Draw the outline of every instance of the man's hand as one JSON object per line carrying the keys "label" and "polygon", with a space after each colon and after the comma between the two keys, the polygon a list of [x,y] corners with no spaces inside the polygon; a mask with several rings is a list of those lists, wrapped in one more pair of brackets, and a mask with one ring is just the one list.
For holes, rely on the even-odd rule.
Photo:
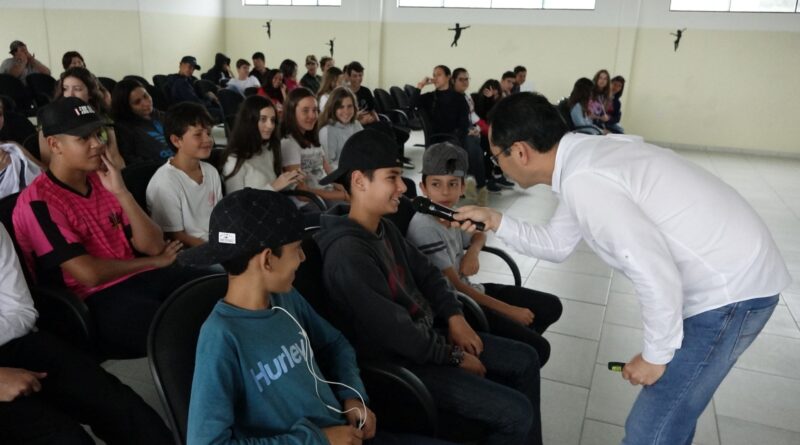
{"label": "man's hand", "polygon": [[466,371],[476,375],[480,377],[485,377],[486,372],[486,368],[482,363],[479,358],[474,355],[465,352],[464,355],[463,360],[459,366]]}
{"label": "man's hand", "polygon": [[0,367],[0,402],[10,402],[22,395],[26,396],[41,390],[42,386],[40,380],[46,377],[48,373],[42,372],[35,372],[23,369],[15,368]]}
{"label": "man's hand", "polygon": [[[346,399],[343,404],[345,415],[349,424],[354,427],[358,428],[361,422],[362,417],[364,414],[364,406],[359,399]],[[376,432],[376,416],[367,406],[366,411],[366,420],[361,430],[363,433],[363,439],[368,440],[373,438]]]}
{"label": "man's hand", "polygon": [[103,186],[110,192],[117,197],[118,197],[128,192],[118,167],[114,165],[112,161],[108,157],[106,151],[100,155],[104,166],[98,171],[99,178]]}
{"label": "man's hand", "polygon": [[449,327],[448,329],[449,339],[452,344],[459,346],[466,352],[479,357],[483,350],[483,344],[481,339],[473,329],[471,328],[462,315],[454,315],[449,318],[448,323]]}
{"label": "man's hand", "polygon": [[651,364],[642,358],[641,354],[637,354],[631,361],[624,366],[622,372],[622,377],[633,385],[641,385],[648,386],[657,382],[665,371],[666,365]]}
{"label": "man's hand", "polygon": [[477,254],[466,253],[462,259],[459,268],[459,274],[464,277],[468,277],[477,274],[480,266],[478,256]]}
{"label": "man's hand", "polygon": [[161,253],[153,258],[154,262],[154,267],[159,268],[163,268],[168,266],[172,264],[175,260],[179,251],[182,249],[183,245],[180,241],[174,240],[169,242],[168,242]]}
{"label": "man's hand", "polygon": [[502,313],[516,322],[525,326],[530,326],[533,322],[535,317],[534,313],[527,308],[510,305],[505,310],[501,311]]}
{"label": "man's hand", "polygon": [[322,430],[328,441],[332,445],[361,445],[363,437],[363,432],[360,430],[350,425],[332,427],[324,428]]}
{"label": "man's hand", "polygon": [[465,206],[459,208],[454,215],[455,221],[451,223],[451,227],[459,228],[469,233],[474,233],[476,230],[475,225],[470,221],[481,222],[485,223],[485,230],[491,230],[495,231],[499,228],[502,218],[502,213],[496,211],[490,208],[474,206]]}

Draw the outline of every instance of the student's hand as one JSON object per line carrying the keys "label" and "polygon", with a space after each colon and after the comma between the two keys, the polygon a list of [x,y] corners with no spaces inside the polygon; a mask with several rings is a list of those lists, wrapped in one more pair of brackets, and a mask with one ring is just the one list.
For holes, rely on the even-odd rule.
{"label": "student's hand", "polygon": [[484,222],[486,231],[491,230],[495,231],[499,228],[502,218],[502,213],[486,207],[470,206],[459,207],[454,216],[455,221],[451,223],[451,227],[459,228],[469,233],[474,233],[476,230],[475,225],[467,219],[478,222]]}
{"label": "student's hand", "polygon": [[496,90],[493,88],[489,87],[482,89],[482,93],[484,97],[490,98],[495,96]]}
{"label": "student's hand", "polygon": [[305,178],[305,174],[302,170],[296,169],[298,170],[290,170],[283,173],[275,179],[271,185],[275,191],[280,191],[292,185],[295,185],[302,182]]}
{"label": "student's hand", "polygon": [[342,425],[344,426],[339,426],[324,428],[322,430],[328,441],[332,445],[361,445],[363,437],[363,432],[360,430],[350,425]]}
{"label": "student's hand", "polygon": [[450,342],[455,345],[459,346],[466,352],[479,357],[483,350],[483,344],[481,339],[466,321],[463,315],[454,315],[449,318],[448,323],[448,334]]}
{"label": "student's hand", "polygon": [[510,305],[505,310],[501,311],[502,313],[516,322],[525,326],[529,326],[534,322],[535,315],[532,311],[526,308]]}
{"label": "student's hand", "polygon": [[623,368],[622,373],[622,377],[633,385],[641,385],[648,386],[657,382],[661,377],[665,371],[667,365],[660,365],[651,363],[642,358],[641,354],[636,354]]}
{"label": "student's hand", "polygon": [[114,195],[118,197],[128,192],[124,182],[119,168],[112,162],[108,156],[108,152],[105,152],[100,156],[103,164],[98,172],[99,179],[104,187],[105,188]]}
{"label": "student's hand", "polygon": [[26,396],[41,390],[42,386],[40,380],[48,376],[46,372],[35,372],[24,369],[3,367],[0,367],[0,402],[10,402],[22,395]]}
{"label": "student's hand", "polygon": [[[344,411],[346,411],[345,415],[349,424],[354,427],[358,428],[361,423],[362,417],[365,414],[364,407],[359,399],[348,399],[343,402]],[[363,439],[367,440],[374,437],[376,430],[376,416],[367,406],[366,411],[366,420],[361,430],[363,433]]]}
{"label": "student's hand", "polygon": [[610,119],[608,115],[604,114],[599,117],[599,118],[601,121],[606,122]]}
{"label": "student's hand", "polygon": [[153,262],[154,267],[159,268],[163,268],[168,266],[172,264],[175,260],[179,251],[182,249],[183,245],[180,241],[173,240],[166,243],[163,251],[157,256],[153,257],[154,263]]}
{"label": "student's hand", "polygon": [[464,277],[472,276],[478,273],[480,265],[479,264],[479,260],[477,255],[465,254],[460,264],[459,269],[459,274]]}
{"label": "student's hand", "polygon": [[486,368],[482,363],[479,358],[472,354],[465,352],[462,362],[459,366],[466,371],[476,375],[480,377],[484,377],[486,373]]}

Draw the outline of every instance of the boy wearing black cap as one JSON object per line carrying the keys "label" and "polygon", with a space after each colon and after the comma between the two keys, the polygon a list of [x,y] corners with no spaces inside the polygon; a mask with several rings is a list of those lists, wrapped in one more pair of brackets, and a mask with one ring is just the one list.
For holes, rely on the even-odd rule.
{"label": "boy wearing black cap", "polygon": [[[479,273],[479,263],[478,256],[486,241],[485,233],[477,231],[472,234],[451,227],[449,222],[418,212],[411,219],[407,234],[409,241],[422,251],[447,278],[456,290],[469,296],[483,307],[490,329],[493,334],[527,343],[537,350],[540,365],[544,366],[550,355],[550,344],[541,334],[561,316],[562,305],[556,296],[523,287],[490,283],[471,283],[469,277]],[[459,197],[464,191],[464,178],[468,170],[467,152],[453,144],[445,142],[432,145],[425,151],[423,158],[421,190],[432,202],[451,208],[458,202]]]}
{"label": "boy wearing black cap", "polygon": [[221,122],[222,113],[219,105],[219,101],[214,92],[208,91],[205,97],[201,98],[197,93],[193,84],[194,80],[193,75],[195,70],[200,70],[201,68],[194,56],[184,56],[180,61],[178,73],[168,75],[165,84],[165,88],[170,98],[173,103],[188,101],[198,103],[204,105],[217,122]]}
{"label": "boy wearing black cap", "polygon": [[406,189],[401,177],[402,165],[392,139],[381,132],[368,129],[353,135],[344,145],[338,168],[321,183],[340,182],[352,196],[352,207],[340,206],[321,216],[322,231],[315,236],[324,260],[324,282],[350,330],[346,332],[362,358],[380,358],[401,361],[423,381],[431,392],[440,410],[456,413],[470,420],[478,421],[488,428],[485,444],[541,444],[539,408],[539,364],[536,351],[526,344],[489,335],[475,333],[465,320],[454,292],[440,271],[418,250],[403,238],[398,229],[381,217],[397,212],[401,197]]}
{"label": "boy wearing black cap", "polygon": [[[270,443],[351,444],[375,438],[371,443],[385,443],[380,434],[376,437],[376,418],[365,404],[366,393],[360,378],[353,349],[342,335],[314,311],[292,286],[296,270],[305,258],[300,244],[303,233],[302,217],[291,200],[275,192],[246,188],[224,197],[211,214],[209,243],[180,253],[179,262],[200,266],[221,263],[228,273],[228,288],[223,300],[219,301],[200,331],[189,412],[187,443],[218,443],[230,441],[266,441]],[[326,368],[324,377],[314,357],[315,350]],[[409,439],[408,443],[427,443],[422,439]],[[343,383],[328,383],[324,378]]]}
{"label": "boy wearing black cap", "polygon": [[52,103],[40,111],[38,118],[52,155],[49,172],[38,177],[21,193],[13,213],[13,222],[18,242],[29,268],[40,283],[61,284],[84,300],[93,314],[101,350],[106,354],[125,357],[145,355],[148,326],[160,303],[179,285],[204,273],[171,265],[181,247],[181,242],[164,243],[163,232],[138,205],[124,184],[119,169],[107,158],[105,142],[99,136],[104,122],[89,105],[77,98],[69,97]]}

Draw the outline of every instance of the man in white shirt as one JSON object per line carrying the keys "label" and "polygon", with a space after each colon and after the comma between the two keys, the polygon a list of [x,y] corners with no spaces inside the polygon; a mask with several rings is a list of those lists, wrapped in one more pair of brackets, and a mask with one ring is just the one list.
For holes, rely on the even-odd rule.
{"label": "man in white shirt", "polygon": [[792,281],[784,262],[765,224],[747,202],[732,188],[708,172],[667,150],[646,143],[639,137],[617,135],[604,137],[570,134],[555,108],[541,94],[521,93],[500,101],[494,111],[489,135],[493,161],[524,188],[539,184],[551,185],[560,202],[551,220],[545,225],[531,225],[487,208],[463,207],[456,216],[464,230],[475,231],[474,225],[465,219],[484,222],[504,242],[523,253],[554,262],[565,261],[582,239],[608,264],[625,274],[633,283],[641,305],[644,334],[643,350],[623,367],[623,378],[643,387],[626,422],[625,444],[691,444],[697,419],[741,353],[750,345],[772,314],[780,293]]}

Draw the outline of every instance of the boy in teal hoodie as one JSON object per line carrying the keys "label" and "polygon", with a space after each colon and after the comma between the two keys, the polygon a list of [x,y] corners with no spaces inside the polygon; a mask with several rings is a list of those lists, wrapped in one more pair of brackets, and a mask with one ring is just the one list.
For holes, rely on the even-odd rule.
{"label": "boy in teal hoodie", "polygon": [[366,393],[359,375],[354,351],[343,335],[317,314],[292,286],[296,270],[305,258],[300,245],[303,232],[302,217],[289,199],[275,192],[247,188],[228,195],[218,203],[211,215],[209,242],[180,254],[180,261],[187,264],[222,264],[230,277],[225,298],[219,301],[202,327],[198,342],[189,413],[187,444],[246,443],[281,444],[361,444],[363,439],[369,443],[425,443],[426,439],[419,440],[376,435],[376,416],[366,405]]}

